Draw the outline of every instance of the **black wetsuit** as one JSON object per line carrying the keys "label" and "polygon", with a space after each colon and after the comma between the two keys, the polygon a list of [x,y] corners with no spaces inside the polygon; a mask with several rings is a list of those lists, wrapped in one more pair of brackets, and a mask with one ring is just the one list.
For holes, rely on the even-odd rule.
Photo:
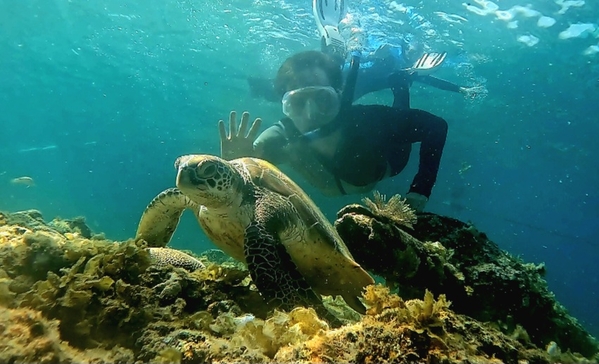
{"label": "black wetsuit", "polygon": [[341,194],[345,192],[340,181],[356,186],[364,186],[375,183],[386,177],[394,176],[401,172],[407,164],[413,143],[420,142],[420,158],[418,171],[411,184],[410,191],[429,197],[436,180],[447,132],[447,124],[445,120],[426,111],[415,109],[402,109],[381,105],[352,105],[341,112],[333,122],[341,134],[340,141],[331,160],[320,155],[307,145],[308,141],[302,139],[291,120],[285,118],[263,132],[258,139],[262,150],[261,157],[275,164],[289,162],[289,153],[302,153],[309,147],[320,163],[335,178]]}
{"label": "black wetsuit", "polygon": [[[391,74],[388,78],[388,87],[392,90],[394,97],[393,107],[398,108],[406,109],[410,108],[410,97],[409,90],[414,81],[430,85],[438,89],[459,93],[461,88],[460,86],[444,80],[427,75],[421,76],[415,73],[411,74],[407,72],[403,72],[399,71]],[[361,97],[361,95],[356,95],[355,99]]]}

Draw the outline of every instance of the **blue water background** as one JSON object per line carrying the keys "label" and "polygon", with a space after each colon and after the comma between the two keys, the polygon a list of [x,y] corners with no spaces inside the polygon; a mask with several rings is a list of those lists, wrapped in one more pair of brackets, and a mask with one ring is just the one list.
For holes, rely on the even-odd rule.
{"label": "blue water background", "polygon": [[[0,2],[0,210],[40,209],[46,219],[84,215],[92,229],[118,241],[133,237],[142,210],[157,193],[174,184],[176,156],[189,153],[219,154],[217,120],[226,119],[230,110],[246,111],[265,120],[266,127],[281,117],[280,106],[251,98],[245,78],[249,76],[272,77],[283,60],[293,52],[320,47],[308,0],[270,1],[129,1],[5,0]],[[434,1],[410,3],[422,18],[397,10],[397,2],[379,1],[349,2],[349,6],[369,34],[394,41],[409,33],[433,49],[449,51],[448,64],[436,75],[459,83],[485,85],[488,95],[470,101],[457,94],[414,86],[411,106],[428,110],[447,119],[450,129],[439,177],[427,210],[472,222],[506,250],[531,262],[547,264],[547,281],[559,300],[595,335],[599,334],[598,296],[599,214],[598,124],[599,76],[598,55],[583,55],[583,50],[599,42],[591,33],[586,38],[558,39],[558,34],[572,23],[593,23],[599,19],[599,6],[588,3],[561,14],[553,1],[528,0],[531,7],[558,20],[552,28],[539,28],[535,18],[518,17],[518,29],[509,29],[504,21],[471,13],[460,2]],[[171,245],[201,251],[212,246],[187,213]],[[406,172],[380,185],[382,193],[405,193],[416,168],[414,157]],[[343,204],[359,201],[360,195],[330,200],[306,188],[331,219]],[[524,33],[539,37],[540,43],[531,48],[515,39]],[[389,92],[367,96],[362,102],[391,103]],[[36,181],[36,187],[11,184],[10,179],[28,175]],[[458,15],[465,20],[444,21],[438,12]],[[519,4],[515,1],[501,1],[502,10]]]}

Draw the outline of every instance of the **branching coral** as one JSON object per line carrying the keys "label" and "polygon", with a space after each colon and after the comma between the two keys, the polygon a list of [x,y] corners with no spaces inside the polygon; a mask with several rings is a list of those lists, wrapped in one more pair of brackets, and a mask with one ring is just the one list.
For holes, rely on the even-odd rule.
{"label": "branching coral", "polygon": [[386,196],[377,191],[374,191],[372,200],[368,198],[363,198],[362,200],[366,207],[370,209],[372,213],[379,216],[387,219],[397,224],[412,228],[417,220],[415,213],[406,202],[406,199],[397,194],[393,196],[387,201]]}

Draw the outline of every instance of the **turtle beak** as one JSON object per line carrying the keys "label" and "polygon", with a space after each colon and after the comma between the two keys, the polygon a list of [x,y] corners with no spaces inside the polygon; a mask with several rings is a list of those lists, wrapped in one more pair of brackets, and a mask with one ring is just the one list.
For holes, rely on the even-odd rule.
{"label": "turtle beak", "polygon": [[193,156],[191,155],[184,155],[186,156],[181,156],[176,159],[174,165],[174,166],[176,170],[180,170],[182,168],[187,166],[189,162],[190,158],[191,160]]}
{"label": "turtle beak", "polygon": [[197,164],[190,164],[186,163],[180,166],[179,164],[176,184],[179,189],[192,188],[202,190],[202,191],[207,190],[209,186],[206,179],[202,178],[197,175]]}
{"label": "turtle beak", "polygon": [[179,189],[191,188],[195,189],[206,190],[209,188],[207,180],[200,169],[203,160],[202,158],[198,159],[196,155],[185,155],[177,158],[174,165],[178,172],[176,183]]}

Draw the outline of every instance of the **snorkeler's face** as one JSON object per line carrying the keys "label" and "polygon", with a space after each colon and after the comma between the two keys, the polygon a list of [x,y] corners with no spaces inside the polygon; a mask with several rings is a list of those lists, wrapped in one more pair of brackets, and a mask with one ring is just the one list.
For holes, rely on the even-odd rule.
{"label": "snorkeler's face", "polygon": [[283,112],[290,118],[301,133],[305,133],[318,128],[328,123],[335,118],[339,111],[340,102],[338,92],[332,87],[325,71],[319,68],[314,68],[298,73],[297,83],[289,87],[282,100],[283,106]]}
{"label": "snorkeler's face", "polygon": [[282,102],[283,112],[291,119],[302,134],[321,127],[335,118],[339,111],[340,102],[338,93],[330,86],[306,86],[287,92],[283,97]]}
{"label": "snorkeler's face", "polygon": [[325,71],[318,67],[312,67],[314,68],[307,69],[297,74],[297,82],[293,89],[310,86],[331,86],[331,83]]}

